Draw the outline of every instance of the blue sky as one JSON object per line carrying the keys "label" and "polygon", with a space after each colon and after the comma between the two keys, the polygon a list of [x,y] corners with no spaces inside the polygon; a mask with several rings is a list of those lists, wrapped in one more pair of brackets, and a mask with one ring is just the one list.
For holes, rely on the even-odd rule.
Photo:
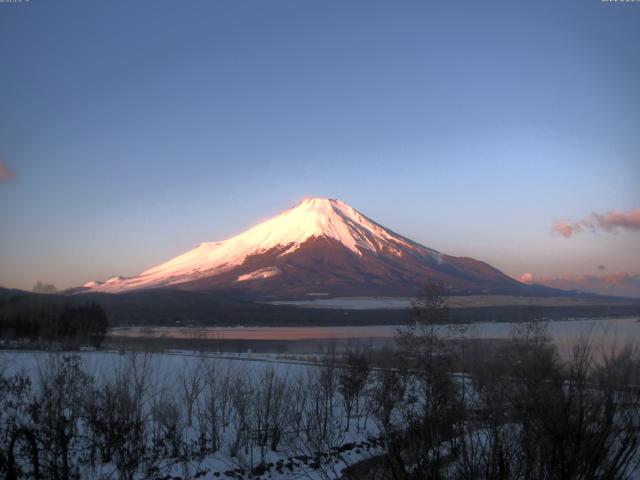
{"label": "blue sky", "polygon": [[65,287],[118,274],[131,275],[206,241],[223,239],[286,209],[305,196],[338,197],[382,224],[417,241],[447,253],[483,259],[512,275],[597,274],[596,265],[606,265],[606,271],[640,272],[640,244],[638,231],[584,233],[567,238],[550,233],[555,219],[578,220],[614,209],[625,213],[640,206],[640,3],[605,3],[598,0],[509,2],[339,1],[57,1],[35,0],[0,5],[0,157],[16,177],[0,184],[0,285],[29,289],[38,280]]}

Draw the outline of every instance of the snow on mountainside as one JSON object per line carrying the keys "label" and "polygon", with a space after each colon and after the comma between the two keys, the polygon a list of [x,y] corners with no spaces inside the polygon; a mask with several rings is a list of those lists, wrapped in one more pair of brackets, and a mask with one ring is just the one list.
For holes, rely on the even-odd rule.
{"label": "snow on mountainside", "polygon": [[93,281],[84,285],[82,291],[122,292],[135,289],[169,287],[190,289],[235,288],[251,289],[263,293],[286,295],[290,290],[299,293],[320,291],[362,294],[377,294],[391,287],[391,293],[407,288],[413,289],[431,279],[443,281],[453,288],[476,289],[520,284],[484,263],[471,259],[448,256],[411,241],[384,228],[340,200],[315,198],[304,200],[283,213],[225,241],[206,243],[131,278],[113,277],[104,282]]}

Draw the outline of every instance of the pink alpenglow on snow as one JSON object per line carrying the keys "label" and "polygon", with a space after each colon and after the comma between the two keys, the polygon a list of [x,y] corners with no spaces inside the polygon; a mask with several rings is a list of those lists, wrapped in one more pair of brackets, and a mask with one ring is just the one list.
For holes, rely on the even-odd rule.
{"label": "pink alpenglow on snow", "polygon": [[525,286],[485,263],[470,258],[449,256],[412,241],[380,225],[340,200],[310,197],[282,213],[234,237],[223,241],[203,243],[192,250],[130,278],[113,277],[103,282],[95,281],[86,283],[79,291],[120,292],[139,289],[168,287],[193,290],[230,289],[249,291],[264,296],[309,295],[313,292],[359,295],[402,294],[413,295],[429,281],[440,281],[454,289],[518,288]]}
{"label": "pink alpenglow on snow", "polygon": [[[97,291],[115,292],[133,289],[179,284],[205,275],[220,274],[241,264],[250,256],[279,249],[279,256],[284,256],[295,251],[309,239],[323,237],[337,241],[356,255],[362,255],[363,250],[375,251],[383,245],[401,257],[403,248],[416,248],[418,245],[385,229],[340,200],[320,198],[312,198],[304,200],[285,212],[250,229],[239,235],[223,241],[203,243],[194,249],[131,278],[113,277],[104,282],[94,281],[86,283],[84,287]],[[277,276],[280,272],[275,266],[240,275],[238,281]],[[435,256],[440,255],[435,251],[429,251]]]}

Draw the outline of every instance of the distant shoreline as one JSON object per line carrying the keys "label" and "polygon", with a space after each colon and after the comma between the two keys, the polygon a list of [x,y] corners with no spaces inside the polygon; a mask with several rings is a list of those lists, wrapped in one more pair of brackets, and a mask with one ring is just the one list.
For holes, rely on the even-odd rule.
{"label": "distant shoreline", "polygon": [[[451,308],[472,308],[504,306],[533,306],[556,307],[585,306],[620,305],[640,305],[640,299],[572,297],[568,296],[548,297],[514,296],[510,295],[461,295],[446,297],[447,305]],[[387,309],[392,310],[409,308],[414,297],[368,296],[370,297],[348,297],[316,298],[305,300],[275,301],[263,302],[273,305],[293,306],[318,309],[349,309],[362,310]]]}

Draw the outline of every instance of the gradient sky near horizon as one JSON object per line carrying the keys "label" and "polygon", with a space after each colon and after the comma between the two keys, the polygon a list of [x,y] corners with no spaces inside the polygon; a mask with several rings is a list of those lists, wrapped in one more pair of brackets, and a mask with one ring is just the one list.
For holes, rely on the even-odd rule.
{"label": "gradient sky near horizon", "polygon": [[390,229],[445,253],[481,258],[515,277],[526,272],[543,277],[624,272],[640,275],[640,231],[586,232],[566,238],[551,233],[555,220],[580,221],[595,213],[627,212],[640,207],[640,3],[609,3],[598,0],[474,1],[436,2],[412,1],[172,1],[162,0],[108,1],[32,0],[20,3],[0,3],[0,285],[29,289],[39,280],[63,288],[118,274],[132,275],[204,242],[228,238],[310,196],[339,198]]}

